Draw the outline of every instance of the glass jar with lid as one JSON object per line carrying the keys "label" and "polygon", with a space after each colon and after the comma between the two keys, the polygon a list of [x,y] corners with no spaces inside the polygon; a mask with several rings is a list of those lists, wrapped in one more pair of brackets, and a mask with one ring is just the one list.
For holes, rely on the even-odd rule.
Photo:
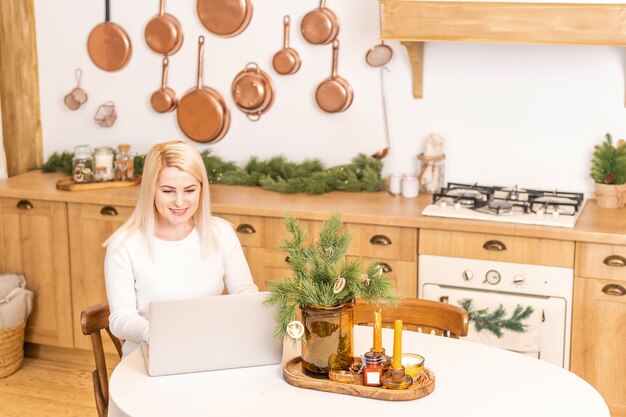
{"label": "glass jar with lid", "polygon": [[133,178],[131,173],[129,176],[129,167],[132,171],[132,159],[129,151],[131,146],[127,144],[120,144],[118,147],[118,151],[115,158],[114,169],[114,177],[116,181],[123,181],[128,180]]}
{"label": "glass jar with lid", "polygon": [[94,181],[94,159],[91,147],[87,145],[77,145],[74,150],[74,156],[72,161],[73,173],[73,181],[76,183],[88,183]]}
{"label": "glass jar with lid", "polygon": [[113,171],[113,149],[110,147],[97,147],[94,152],[95,172],[95,181],[109,181],[114,179]]}

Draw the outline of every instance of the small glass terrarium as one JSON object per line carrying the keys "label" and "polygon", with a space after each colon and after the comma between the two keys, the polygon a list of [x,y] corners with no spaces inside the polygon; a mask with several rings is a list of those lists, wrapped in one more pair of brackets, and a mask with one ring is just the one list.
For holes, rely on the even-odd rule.
{"label": "small glass terrarium", "polygon": [[97,124],[102,127],[111,127],[114,123],[117,117],[115,107],[113,102],[109,101],[99,106],[95,114],[94,119]]}

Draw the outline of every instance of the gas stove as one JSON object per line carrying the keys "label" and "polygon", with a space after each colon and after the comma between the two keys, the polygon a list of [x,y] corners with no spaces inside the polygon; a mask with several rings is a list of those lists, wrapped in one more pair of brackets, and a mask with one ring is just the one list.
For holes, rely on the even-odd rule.
{"label": "gas stove", "polygon": [[422,215],[431,216],[493,221],[573,228],[583,208],[585,202],[583,193],[538,190],[514,187],[484,186],[474,184],[448,183],[440,192],[433,194],[433,202],[422,211]]}

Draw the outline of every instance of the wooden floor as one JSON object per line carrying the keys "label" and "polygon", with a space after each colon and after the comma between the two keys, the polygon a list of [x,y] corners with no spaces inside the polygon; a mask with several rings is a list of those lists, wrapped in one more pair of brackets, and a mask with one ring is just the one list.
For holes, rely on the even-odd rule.
{"label": "wooden floor", "polygon": [[57,362],[31,358],[26,357],[24,361],[22,368],[12,375],[0,380],[0,417],[97,417],[93,393],[91,374],[94,368],[90,366]]}

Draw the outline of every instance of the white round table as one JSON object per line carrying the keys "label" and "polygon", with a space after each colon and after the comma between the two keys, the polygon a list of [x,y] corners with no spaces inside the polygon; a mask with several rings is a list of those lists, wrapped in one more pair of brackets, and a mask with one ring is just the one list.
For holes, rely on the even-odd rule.
{"label": "white round table", "polygon": [[[421,354],[426,358],[426,367],[433,371],[436,377],[435,391],[426,397],[411,401],[390,401],[376,400],[294,387],[283,380],[281,365],[256,367],[168,376],[149,377],[140,351],[135,351],[119,363],[113,372],[110,382],[110,402],[109,417],[126,416],[138,417],[179,416],[247,416],[252,415],[278,417],[309,416],[313,417],[328,416],[403,416],[407,415],[448,417],[544,417],[564,416],[573,417],[611,417],[607,405],[595,389],[575,374],[546,362],[515,353],[469,342],[405,331],[403,335],[403,351]],[[372,327],[355,326],[355,355],[368,350],[372,342]],[[391,329],[383,329],[383,346],[392,353],[393,335]]]}

